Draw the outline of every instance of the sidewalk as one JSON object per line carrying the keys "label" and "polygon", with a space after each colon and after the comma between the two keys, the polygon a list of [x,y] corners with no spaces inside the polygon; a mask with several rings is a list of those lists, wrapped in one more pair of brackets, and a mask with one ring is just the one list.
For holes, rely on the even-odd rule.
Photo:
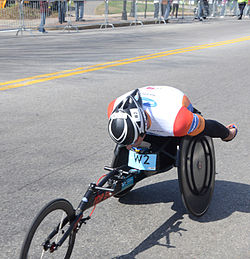
{"label": "sidewalk", "polygon": [[[85,21],[81,22],[74,22],[73,18],[66,23],[62,24],[57,23],[56,22],[55,27],[46,27],[47,30],[61,30],[69,28],[69,30],[74,30],[77,28],[78,30],[93,29],[97,29],[106,25],[106,28],[118,27],[131,26],[140,26],[150,24],[164,24],[164,20],[156,20],[150,17],[151,18],[144,18],[138,17],[136,21],[134,17],[128,17],[128,19],[126,20],[121,20],[121,16],[114,15],[110,15],[108,16],[108,20],[105,21],[105,20],[104,16],[96,17],[85,15],[87,16],[84,16]],[[194,18],[194,16],[184,16],[184,17],[169,19],[167,23],[166,24],[190,23],[198,22],[200,22],[199,23],[218,20],[222,20],[218,17],[209,17],[206,19],[202,21],[200,21]],[[231,18],[233,17],[229,17],[227,18]]]}

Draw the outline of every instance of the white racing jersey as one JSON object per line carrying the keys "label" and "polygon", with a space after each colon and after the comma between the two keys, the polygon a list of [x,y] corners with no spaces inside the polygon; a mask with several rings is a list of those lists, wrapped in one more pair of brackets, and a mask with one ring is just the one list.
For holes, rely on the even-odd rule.
{"label": "white racing jersey", "polygon": [[[139,90],[143,103],[143,108],[150,117],[150,124],[146,133],[158,136],[174,136],[197,135],[204,130],[205,124],[204,118],[200,115],[193,113],[193,107],[187,96],[182,92],[175,88],[167,86],[145,86],[147,87],[139,88]],[[108,107],[108,118],[116,106],[124,99],[134,91],[131,91],[117,98],[110,103]]]}

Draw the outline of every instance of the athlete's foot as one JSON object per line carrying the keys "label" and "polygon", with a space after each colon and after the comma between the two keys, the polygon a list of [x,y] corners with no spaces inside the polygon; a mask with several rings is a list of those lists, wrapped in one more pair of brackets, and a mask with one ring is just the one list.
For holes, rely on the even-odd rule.
{"label": "athlete's foot", "polygon": [[232,140],[236,137],[238,130],[236,125],[235,124],[231,124],[225,127],[229,129],[229,134],[227,138],[226,138],[222,140],[227,142]]}

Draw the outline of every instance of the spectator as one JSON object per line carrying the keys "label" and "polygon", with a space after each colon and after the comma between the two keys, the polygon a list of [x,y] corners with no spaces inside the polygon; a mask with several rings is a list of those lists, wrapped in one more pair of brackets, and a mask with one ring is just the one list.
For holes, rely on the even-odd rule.
{"label": "spectator", "polygon": [[197,5],[198,10],[197,19],[201,21],[207,17],[209,12],[209,8],[208,1],[206,0],[198,0],[198,7]]}
{"label": "spectator", "polygon": [[154,0],[154,19],[158,19],[159,17],[159,8],[160,2],[159,4],[160,0]]}
{"label": "spectator", "polygon": [[198,20],[202,21],[203,16],[204,18],[204,12],[203,14],[204,8],[204,1],[202,0],[198,0],[197,7],[198,11],[197,16],[198,14]]}
{"label": "spectator", "polygon": [[[218,0],[213,0],[212,5],[212,9],[211,16],[214,17],[217,15],[218,9]],[[238,0],[234,0],[236,1]]]}
{"label": "spectator", "polygon": [[44,27],[47,14],[48,14],[48,4],[47,0],[43,0],[45,1],[41,1],[39,2],[40,6],[40,9],[41,21],[38,31],[43,33],[47,33]]}
{"label": "spectator", "polygon": [[161,16],[164,16],[166,10],[167,4],[167,0],[161,0]]}
{"label": "spectator", "polygon": [[209,16],[212,16],[213,10],[213,0],[208,0],[208,10]]}
{"label": "spectator", "polygon": [[237,4],[237,0],[233,0],[231,4],[230,11],[233,15],[234,16],[238,15],[237,14],[237,10],[238,6]]}
{"label": "spectator", "polygon": [[[83,19],[84,11],[84,1],[82,0],[78,0],[80,1],[74,1],[75,9],[75,13],[76,21],[86,21]],[[80,13],[80,17],[79,15]]]}
{"label": "spectator", "polygon": [[240,12],[239,17],[238,15],[238,20],[241,20],[243,15],[243,12],[247,2],[249,1],[247,0],[238,0],[238,4]]}
{"label": "spectator", "polygon": [[66,1],[64,0],[58,0],[58,15],[59,23],[62,24],[62,23],[67,21],[65,19],[66,9]]}
{"label": "spectator", "polygon": [[221,3],[221,11],[220,18],[224,18],[225,14],[226,7],[227,1],[228,0],[222,0]]}
{"label": "spectator", "polygon": [[175,12],[175,18],[177,18],[178,14],[179,4],[179,0],[173,0],[173,8],[172,15],[173,17]]}
{"label": "spectator", "polygon": [[168,18],[170,14],[171,10],[171,6],[172,0],[167,0],[167,3],[164,15],[164,18],[165,22],[168,22]]}

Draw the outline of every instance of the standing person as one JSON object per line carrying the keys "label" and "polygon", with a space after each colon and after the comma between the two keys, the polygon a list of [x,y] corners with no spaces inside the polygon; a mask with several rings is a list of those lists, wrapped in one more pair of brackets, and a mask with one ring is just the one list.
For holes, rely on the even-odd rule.
{"label": "standing person", "polygon": [[64,0],[58,0],[58,15],[59,23],[62,24],[62,23],[67,21],[65,19],[66,9],[66,1]]}
{"label": "standing person", "polygon": [[161,16],[165,16],[164,15],[166,11],[167,5],[168,0],[161,0]]}
{"label": "standing person", "polygon": [[158,19],[159,17],[159,10],[160,0],[154,0],[154,19]]}
{"label": "standing person", "polygon": [[217,121],[203,118],[193,106],[187,96],[182,92],[175,88],[167,86],[147,86],[127,93],[117,98],[110,103],[108,107],[108,131],[111,139],[119,145],[120,151],[116,154],[117,156],[124,154],[124,151],[129,150],[133,147],[139,147],[143,140],[147,141],[149,135],[164,137],[175,137],[203,135],[209,136],[213,138],[219,138],[227,142],[233,140],[236,136],[237,132],[237,128],[235,124],[231,124],[226,127]]}
{"label": "standing person", "polygon": [[198,4],[197,9],[198,7],[198,12],[197,16],[198,20],[202,21],[204,18],[205,20],[208,15],[209,11],[208,8],[209,10],[208,5],[208,1],[206,0],[198,0]]}
{"label": "standing person", "polygon": [[222,0],[221,3],[221,11],[220,18],[224,18],[225,14],[226,7],[227,1],[228,0]]}
{"label": "standing person", "polygon": [[[211,16],[213,17],[217,16],[218,8],[218,0],[211,0],[213,1],[212,4],[212,11]],[[236,1],[238,0],[234,0]]]}
{"label": "standing person", "polygon": [[43,1],[41,1],[39,2],[40,6],[40,10],[41,20],[40,27],[39,25],[38,31],[43,33],[47,33],[47,32],[44,27],[47,14],[48,14],[48,4],[47,0]]}
{"label": "standing person", "polygon": [[173,17],[175,12],[175,18],[177,18],[178,14],[179,4],[179,0],[173,0],[173,8],[172,15]]}
{"label": "standing person", "polygon": [[197,15],[198,20],[202,21],[203,15],[204,17],[204,11],[203,13],[204,8],[204,4],[203,0],[198,0],[197,5],[198,12]]}
{"label": "standing person", "polygon": [[165,22],[168,22],[168,18],[170,14],[171,10],[171,6],[172,0],[167,0],[166,11],[165,9],[164,18]]}
{"label": "standing person", "polygon": [[247,0],[238,0],[238,4],[240,12],[239,17],[238,15],[238,20],[241,20],[243,15],[243,12],[247,2],[249,1]]}
{"label": "standing person", "polygon": [[84,1],[82,0],[78,0],[80,1],[74,1],[75,9],[75,14],[76,20],[74,21],[85,21],[85,19],[83,19],[84,11]]}

